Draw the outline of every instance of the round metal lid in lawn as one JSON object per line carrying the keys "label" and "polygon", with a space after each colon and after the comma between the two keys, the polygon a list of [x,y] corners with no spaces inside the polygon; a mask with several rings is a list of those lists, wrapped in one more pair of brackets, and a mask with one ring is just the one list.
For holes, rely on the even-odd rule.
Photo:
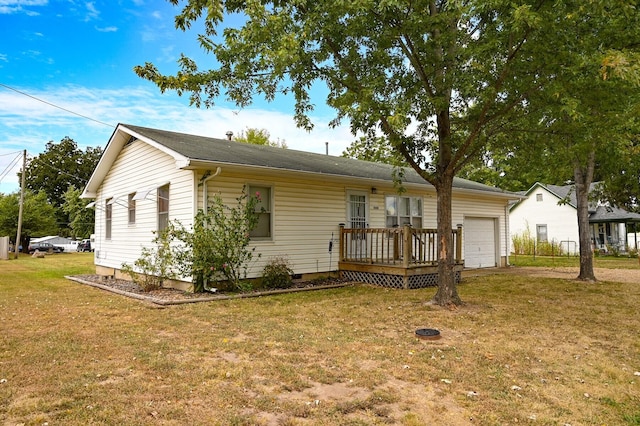
{"label": "round metal lid in lawn", "polygon": [[417,329],[415,333],[417,337],[426,340],[436,340],[440,338],[441,336],[440,331],[436,329],[424,328],[422,329]]}

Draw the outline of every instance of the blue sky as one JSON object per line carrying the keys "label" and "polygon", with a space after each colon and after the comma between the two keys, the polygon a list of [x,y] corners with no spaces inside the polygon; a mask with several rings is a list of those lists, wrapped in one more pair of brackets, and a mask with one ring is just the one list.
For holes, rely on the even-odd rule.
{"label": "blue sky", "polygon": [[16,192],[19,186],[16,174],[21,164],[13,164],[24,148],[32,158],[42,152],[49,141],[58,142],[68,135],[82,148],[99,146],[104,147],[118,122],[223,138],[229,129],[236,134],[249,127],[267,129],[273,139],[285,140],[289,148],[324,153],[327,141],[331,155],[339,155],[354,139],[346,125],[332,130],[327,124],[335,115],[325,104],[325,94],[320,86],[316,89],[313,100],[317,106],[312,118],[316,128],[310,133],[297,129],[293,120],[293,100],[283,96],[270,103],[258,98],[251,107],[241,110],[221,98],[215,108],[207,110],[189,106],[188,97],[179,97],[173,93],[161,94],[154,84],[138,78],[133,71],[134,66],[152,62],[164,73],[176,72],[176,60],[182,52],[197,61],[201,67],[214,62],[199,49],[196,39],[199,27],[185,33],[175,29],[173,19],[179,9],[164,0],[0,0],[0,193]]}

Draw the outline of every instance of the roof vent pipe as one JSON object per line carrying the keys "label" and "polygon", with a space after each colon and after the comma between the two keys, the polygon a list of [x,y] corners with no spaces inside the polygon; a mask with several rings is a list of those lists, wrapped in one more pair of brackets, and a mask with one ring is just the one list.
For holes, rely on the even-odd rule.
{"label": "roof vent pipe", "polygon": [[231,131],[227,131],[226,134],[228,140],[231,141],[233,136],[233,132]]}
{"label": "roof vent pipe", "polygon": [[325,142],[326,154],[327,155],[329,155],[329,142]]}

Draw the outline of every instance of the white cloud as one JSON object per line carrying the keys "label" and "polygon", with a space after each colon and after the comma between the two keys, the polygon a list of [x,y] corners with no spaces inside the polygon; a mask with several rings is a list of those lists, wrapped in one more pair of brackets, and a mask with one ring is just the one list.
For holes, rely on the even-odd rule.
{"label": "white cloud", "polygon": [[96,9],[95,4],[94,2],[86,2],[85,5],[87,12],[87,13],[84,20],[86,21],[90,21],[98,18],[100,14],[100,12]]}
{"label": "white cloud", "polygon": [[8,62],[7,54],[0,54],[0,61],[4,62]]}
{"label": "white cloud", "polygon": [[[77,142],[80,148],[106,145],[117,123],[124,123],[220,138],[225,138],[226,131],[231,131],[236,135],[247,128],[267,129],[273,139],[284,140],[290,149],[325,153],[325,142],[329,142],[330,155],[339,155],[355,138],[351,135],[347,126],[331,129],[327,124],[331,117],[313,117],[316,128],[310,133],[296,127],[291,113],[274,110],[251,108],[240,110],[222,106],[207,110],[187,106],[188,100],[174,95],[160,95],[155,88],[129,87],[114,89],[98,89],[76,86],[62,86],[43,91],[26,88],[16,88],[32,96],[107,124],[101,124],[60,109],[15,92],[0,88],[0,133],[3,139],[0,154],[27,149],[30,156],[36,156],[43,151],[48,141],[58,142],[67,135]],[[13,182],[14,188],[8,187],[6,179],[0,184],[0,192],[12,192],[17,189],[17,180]]]}
{"label": "white cloud", "polygon": [[116,32],[118,31],[118,27],[115,26],[99,27],[96,26],[95,29],[100,32]]}
{"label": "white cloud", "polygon": [[0,14],[7,14],[24,13],[30,16],[34,16],[39,15],[39,13],[29,9],[25,9],[25,7],[41,6],[45,6],[48,4],[48,0],[0,0]]}

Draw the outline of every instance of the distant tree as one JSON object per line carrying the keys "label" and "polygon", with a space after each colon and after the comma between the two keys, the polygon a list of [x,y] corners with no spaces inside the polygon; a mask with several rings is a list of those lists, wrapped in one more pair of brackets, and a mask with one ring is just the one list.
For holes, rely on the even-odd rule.
{"label": "distant tree", "polygon": [[71,230],[71,236],[78,239],[89,238],[94,231],[95,221],[95,209],[87,208],[88,200],[80,198],[83,190],[77,189],[73,186],[70,186],[64,195],[65,199],[65,203],[63,205],[63,210],[68,216],[70,221],[69,226]]}
{"label": "distant tree", "polygon": [[342,154],[343,157],[352,158],[366,161],[389,164],[397,166],[407,164],[399,153],[395,151],[386,138],[381,136],[363,136],[352,142],[350,146],[345,149]]}
{"label": "distant tree", "polygon": [[44,152],[29,160],[26,169],[26,187],[35,192],[42,190],[46,194],[48,201],[55,207],[55,216],[59,229],[58,233],[65,235],[70,234],[69,224],[70,222],[68,214],[64,211],[63,206],[65,202],[65,194],[69,187],[84,188],[97,164],[102,153],[102,149],[89,147],[84,151],[78,148],[77,143],[69,137],[65,137],[57,144],[52,141],[48,142]]}
{"label": "distant tree", "polygon": [[266,129],[248,128],[244,131],[241,131],[239,135],[234,139],[239,142],[252,144],[259,145],[271,146],[276,147],[287,148],[286,141],[278,139],[275,141],[270,140],[270,133]]}
{"label": "distant tree", "polygon": [[[26,249],[30,238],[51,235],[55,235],[58,230],[55,217],[55,208],[48,202],[46,194],[42,191],[36,194],[27,190],[25,194],[20,244]],[[0,194],[0,236],[9,236],[12,241],[16,239],[19,211],[19,201],[20,197],[19,193],[13,193],[8,195]]]}

